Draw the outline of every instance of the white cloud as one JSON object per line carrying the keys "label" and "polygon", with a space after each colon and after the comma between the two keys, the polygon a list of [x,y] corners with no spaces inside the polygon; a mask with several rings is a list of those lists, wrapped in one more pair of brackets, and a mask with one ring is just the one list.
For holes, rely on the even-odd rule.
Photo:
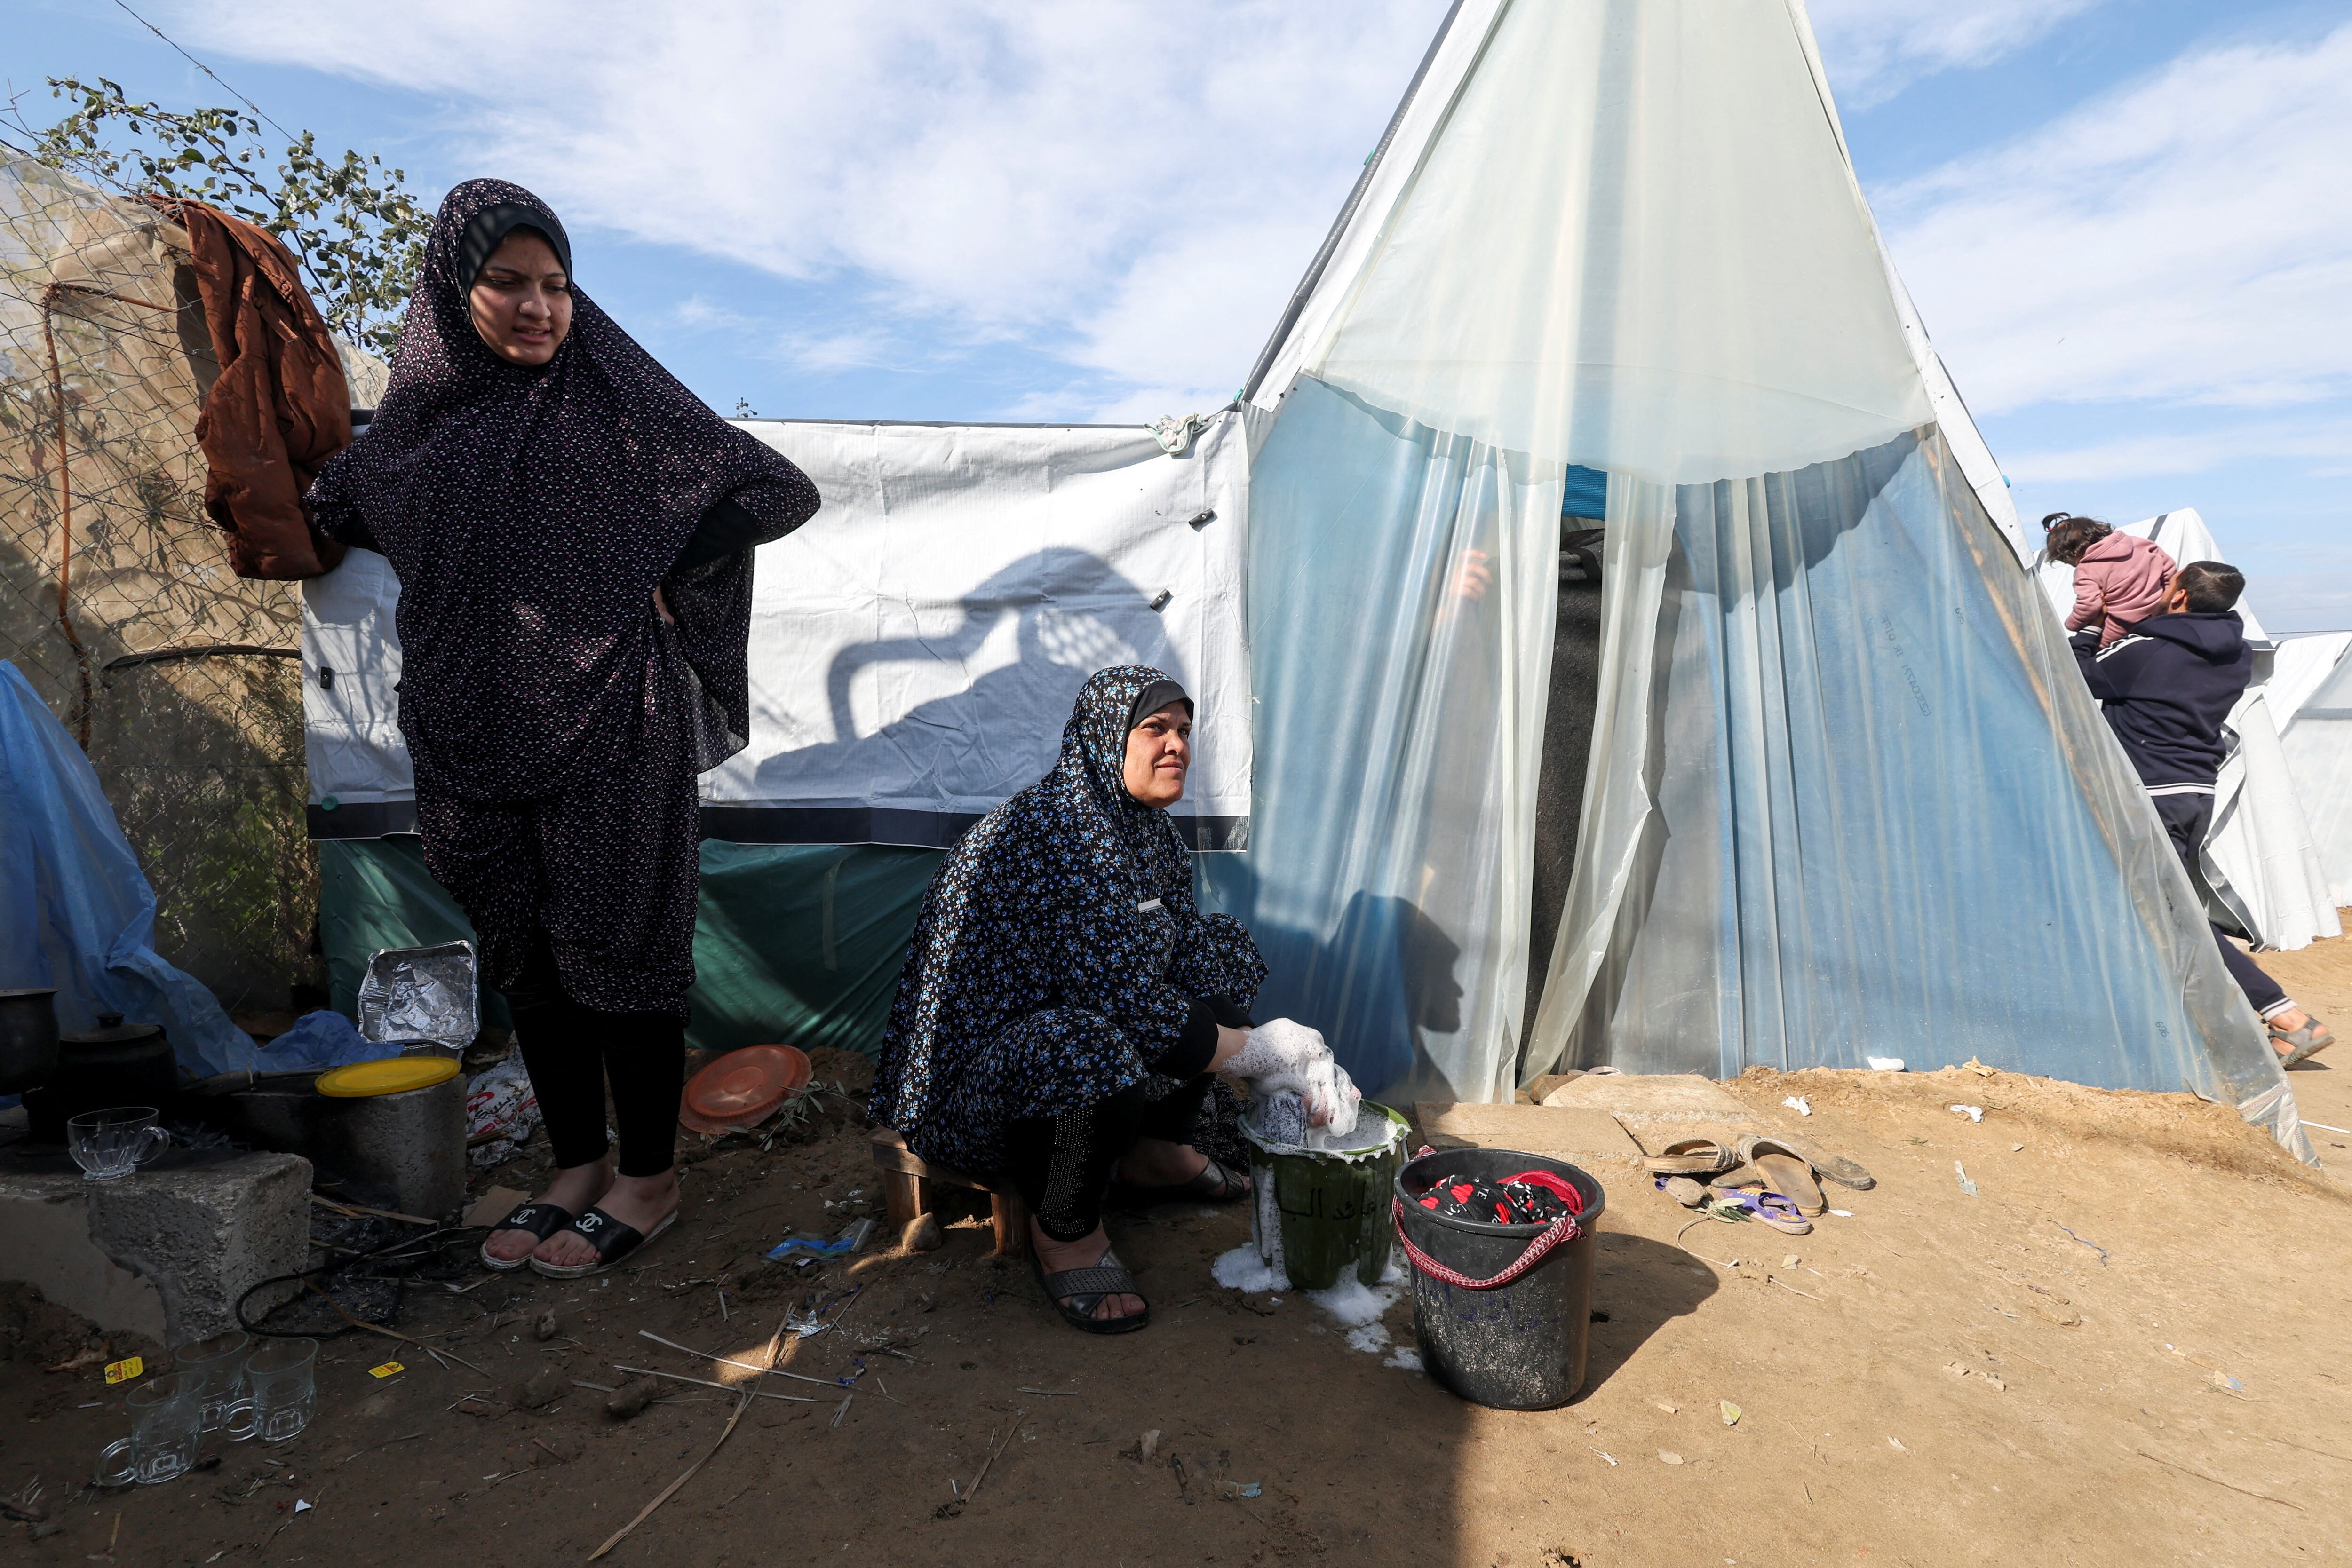
{"label": "white cloud", "polygon": [[272,0],[183,0],[174,21],[193,45],[431,93],[453,107],[443,146],[459,177],[494,172],[532,186],[574,225],[705,252],[783,277],[847,285],[865,318],[797,331],[782,351],[808,365],[869,363],[915,341],[951,353],[1006,337],[1061,355],[1118,389],[1160,386],[1221,402],[1237,385],[1444,14],[1444,0],[1372,0],[1347,8],[1233,0],[1172,10],[1137,0],[939,0],[919,6],[716,0],[695,5],[414,0],[393,26],[369,9]]}
{"label": "white cloud", "polygon": [[1810,9],[1825,65],[1841,105],[1861,110],[1891,98],[1916,79],[1948,68],[1982,67],[2034,42],[2068,17],[2096,6],[2103,0],[1981,0],[1972,5],[1954,5],[1951,0],[1815,0]]}
{"label": "white cloud", "polygon": [[2331,398],[2352,391],[2352,25],[2311,43],[2236,47],[2185,56],[2154,77],[2092,101],[2025,137],[1873,195],[1895,256],[1940,349],[1980,413],[2057,401],[2158,400],[2273,406]]}
{"label": "white cloud", "polygon": [[2013,453],[2002,464],[2011,479],[2022,481],[2090,481],[2208,472],[2232,463],[2274,459],[2302,459],[2302,466],[2326,473],[2352,459],[2352,413],[2318,418],[2298,418],[2228,425],[2189,434],[2130,434],[2068,448]]}

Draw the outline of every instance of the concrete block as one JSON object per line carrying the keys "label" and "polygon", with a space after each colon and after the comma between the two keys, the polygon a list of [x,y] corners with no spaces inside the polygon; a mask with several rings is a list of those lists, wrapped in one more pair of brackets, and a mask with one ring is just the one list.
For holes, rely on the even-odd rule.
{"label": "concrete block", "polygon": [[[49,1301],[106,1328],[140,1333],[172,1346],[235,1328],[234,1303],[259,1280],[303,1270],[309,1261],[310,1166],[294,1155],[254,1154],[169,1155],[128,1177],[100,1184],[58,1170],[0,1171],[0,1277],[32,1283]],[[253,1311],[278,1304],[257,1298]]]}

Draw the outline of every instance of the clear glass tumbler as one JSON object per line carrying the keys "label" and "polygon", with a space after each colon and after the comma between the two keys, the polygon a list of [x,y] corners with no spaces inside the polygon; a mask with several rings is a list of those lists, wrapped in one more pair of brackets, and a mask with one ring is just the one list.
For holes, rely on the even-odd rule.
{"label": "clear glass tumbler", "polygon": [[246,1362],[255,1342],[250,1334],[234,1331],[177,1348],[173,1354],[173,1369],[196,1380],[203,1406],[203,1429],[208,1432],[220,1429],[240,1395]]}
{"label": "clear glass tumbler", "polygon": [[301,1432],[316,1411],[314,1368],[317,1341],[302,1338],[268,1341],[248,1354],[244,1365],[245,1394],[227,1407],[224,1429],[232,1441],[254,1438],[271,1443],[288,1440]]}
{"label": "clear glass tumbler", "polygon": [[156,1485],[176,1479],[195,1464],[202,1440],[202,1399],[198,1385],[189,1375],[173,1372],[135,1385],[125,1400],[132,1419],[132,1434],[110,1445],[102,1453],[93,1479],[100,1486]]}
{"label": "clear glass tumbler", "polygon": [[122,1177],[163,1151],[169,1142],[169,1133],[157,1124],[158,1113],[154,1107],[130,1106],[99,1110],[72,1117],[67,1122],[68,1153],[89,1180],[109,1180]]}

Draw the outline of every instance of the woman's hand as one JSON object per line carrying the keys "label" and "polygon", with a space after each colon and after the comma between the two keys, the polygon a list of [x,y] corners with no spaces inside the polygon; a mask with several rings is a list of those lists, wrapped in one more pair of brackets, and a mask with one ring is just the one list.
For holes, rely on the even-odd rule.
{"label": "woman's hand", "polygon": [[660,587],[656,585],[653,592],[653,603],[658,616],[665,624],[676,625],[676,621],[667,605]]}
{"label": "woman's hand", "polygon": [[[1310,1125],[1328,1126],[1341,1135],[1354,1129],[1360,1095],[1318,1031],[1287,1019],[1277,1019],[1245,1031],[1220,1030],[1220,1049],[1212,1064],[1248,1082],[1256,1093],[1290,1090],[1300,1094],[1305,1103]],[[1241,1048],[1227,1054],[1223,1036],[1229,1032],[1242,1034]]]}

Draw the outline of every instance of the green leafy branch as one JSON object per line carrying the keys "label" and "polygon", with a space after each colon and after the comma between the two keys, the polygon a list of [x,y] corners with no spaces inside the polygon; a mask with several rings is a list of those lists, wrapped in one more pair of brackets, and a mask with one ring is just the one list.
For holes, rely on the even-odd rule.
{"label": "green leafy branch", "polygon": [[76,104],[65,118],[31,136],[31,156],[54,167],[71,169],[121,190],[197,200],[255,223],[280,238],[299,256],[321,314],[346,339],[386,357],[393,350],[432,219],[404,189],[404,170],[385,168],[379,157],[347,151],[332,162],[318,150],[314,134],[307,131],[273,161],[257,117],[226,107],[180,112],[130,99],[119,85],[100,77],[93,84],[68,78],[47,79],[53,95]]}

